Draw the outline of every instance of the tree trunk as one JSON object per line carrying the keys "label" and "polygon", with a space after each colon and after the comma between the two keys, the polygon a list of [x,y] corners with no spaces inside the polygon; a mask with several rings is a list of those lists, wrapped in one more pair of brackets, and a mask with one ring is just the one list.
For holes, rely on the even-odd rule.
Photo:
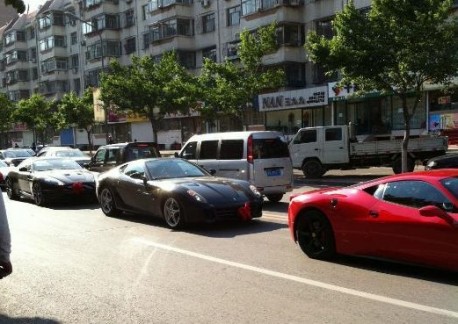
{"label": "tree trunk", "polygon": [[402,162],[402,173],[410,171],[408,169],[408,147],[410,136],[410,122],[411,116],[409,113],[407,105],[407,99],[405,95],[404,94],[401,98],[403,111],[405,126],[404,137],[403,137],[401,154]]}
{"label": "tree trunk", "polygon": [[89,147],[89,151],[92,157],[93,144],[92,143],[92,136],[91,136],[92,134],[91,130],[86,129]]}

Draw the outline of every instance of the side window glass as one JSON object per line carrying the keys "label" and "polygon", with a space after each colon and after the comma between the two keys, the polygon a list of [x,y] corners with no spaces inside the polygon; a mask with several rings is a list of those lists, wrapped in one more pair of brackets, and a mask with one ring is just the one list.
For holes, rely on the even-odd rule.
{"label": "side window glass", "polygon": [[342,140],[342,129],[340,128],[331,128],[325,130],[325,141],[338,141]]}
{"label": "side window glass", "polygon": [[124,169],[124,174],[132,178],[137,179],[141,179],[145,174],[143,164],[133,163],[129,165]]}
{"label": "side window glass", "polygon": [[95,156],[95,162],[102,163],[104,162],[105,158],[106,150],[104,149],[102,149],[98,151]]}
{"label": "side window glass", "polygon": [[217,154],[218,142],[217,140],[215,141],[203,141],[201,142],[199,159],[201,160],[210,159],[217,159]]}
{"label": "side window glass", "polygon": [[317,134],[316,130],[302,130],[295,138],[293,143],[295,144],[308,143],[312,143],[317,141]]}
{"label": "side window glass", "polygon": [[117,149],[109,149],[108,151],[107,162],[116,162],[117,160],[117,154],[119,150]]}
{"label": "side window glass", "polygon": [[383,196],[384,200],[415,208],[419,208],[430,205],[434,205],[440,208],[444,208],[444,204],[450,204],[450,201],[438,190],[429,184],[423,181],[399,181],[386,184],[386,187]]}
{"label": "side window glass", "polygon": [[243,158],[243,140],[224,140],[221,142],[221,146],[220,159],[223,160],[239,160]]}
{"label": "side window glass", "polygon": [[187,143],[180,155],[181,158],[188,159],[196,159],[196,150],[197,142],[189,142],[191,143]]}

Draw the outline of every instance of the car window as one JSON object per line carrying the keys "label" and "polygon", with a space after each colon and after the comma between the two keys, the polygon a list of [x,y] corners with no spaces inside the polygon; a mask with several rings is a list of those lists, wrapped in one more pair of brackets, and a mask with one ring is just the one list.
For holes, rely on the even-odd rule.
{"label": "car window", "polygon": [[218,140],[213,140],[209,141],[203,141],[201,142],[199,159],[201,160],[212,159],[217,159]]}
{"label": "car window", "polygon": [[374,197],[387,201],[411,207],[418,208],[430,205],[434,205],[443,209],[444,204],[450,204],[450,201],[436,188],[427,182],[414,180],[416,181],[399,181],[387,183],[383,185],[380,185],[374,193]]}
{"label": "car window", "polygon": [[154,179],[179,178],[184,177],[196,177],[205,176],[209,175],[193,164],[181,159],[161,159],[159,160],[154,160],[146,162],[146,167],[150,176]]}
{"label": "car window", "polygon": [[243,158],[243,147],[244,141],[242,140],[222,140],[221,145],[220,159],[223,160],[239,160]]}
{"label": "car window", "polygon": [[196,159],[196,152],[197,142],[190,142],[188,143],[187,143],[182,152],[180,156],[183,158],[188,159]]}
{"label": "car window", "polygon": [[303,130],[294,137],[293,142],[294,144],[309,143],[316,142],[317,140],[317,131],[315,130]]}
{"label": "car window", "polygon": [[144,164],[142,163],[131,163],[125,167],[123,171],[125,175],[126,175],[132,178],[138,179],[144,176],[145,174]]}
{"label": "car window", "polygon": [[97,151],[95,156],[94,157],[94,161],[99,163],[103,163],[105,161],[106,149],[99,149],[101,150]]}
{"label": "car window", "polygon": [[254,154],[253,158],[256,159],[282,158],[290,156],[287,143],[279,137],[275,138],[265,139],[256,139],[253,141],[254,149]]}
{"label": "car window", "polygon": [[440,181],[443,186],[455,197],[458,198],[458,178],[452,177],[454,178],[447,178]]}

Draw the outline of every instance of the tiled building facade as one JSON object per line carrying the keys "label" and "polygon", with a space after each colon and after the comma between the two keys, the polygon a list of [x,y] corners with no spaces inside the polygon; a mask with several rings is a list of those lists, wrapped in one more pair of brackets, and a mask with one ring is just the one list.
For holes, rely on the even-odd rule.
{"label": "tiled building facade", "polygon": [[[178,53],[181,63],[191,71],[199,73],[205,56],[221,63],[225,59],[237,60],[237,46],[240,32],[245,29],[253,30],[276,21],[278,25],[277,36],[279,51],[264,57],[264,64],[283,68],[287,78],[285,87],[272,94],[261,94],[248,117],[249,124],[282,131],[287,134],[294,134],[300,127],[318,125],[341,124],[364,119],[368,128],[373,128],[377,122],[391,123],[390,131],[396,131],[393,122],[397,120],[396,103],[390,98],[382,98],[349,102],[332,93],[332,84],[318,67],[307,61],[304,46],[305,37],[308,31],[315,30],[324,35],[332,35],[331,22],[336,12],[341,11],[345,2],[332,0],[144,0],[49,0],[36,12],[22,15],[0,29],[3,44],[0,48],[0,92],[6,92],[11,100],[27,99],[33,92],[38,92],[51,99],[60,99],[65,92],[74,91],[80,94],[88,86],[98,86],[100,71],[107,66],[110,59],[117,58],[122,64],[129,65],[133,55],[158,57],[166,51],[174,50]],[[193,132],[223,131],[235,129],[240,126],[223,120],[211,125],[202,122],[198,116],[167,119],[157,141],[162,145],[185,141]],[[149,121],[126,118],[109,120],[109,131],[118,141],[129,140],[150,140],[153,135]],[[427,110],[428,103],[425,98],[425,105],[419,110],[414,127],[420,133],[426,130]],[[63,144],[77,144],[85,141],[85,135],[74,131],[60,139]],[[22,136],[22,145],[31,144],[31,138],[27,131],[16,130],[16,138]],[[355,1],[356,7],[363,8],[370,6],[370,0]],[[96,143],[104,141],[105,136],[96,137]],[[368,106],[375,111],[367,114]],[[100,126],[99,134],[105,133]]]}

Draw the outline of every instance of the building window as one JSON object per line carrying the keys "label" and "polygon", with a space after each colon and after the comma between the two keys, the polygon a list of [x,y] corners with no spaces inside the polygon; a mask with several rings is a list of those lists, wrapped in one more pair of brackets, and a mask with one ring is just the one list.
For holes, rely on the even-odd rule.
{"label": "building window", "polygon": [[28,30],[29,39],[34,39],[35,37],[35,29],[34,27],[30,27]]}
{"label": "building window", "polygon": [[81,92],[81,83],[80,78],[76,78],[74,79],[73,80],[73,85],[74,91],[76,94],[80,94]]}
{"label": "building window", "polygon": [[228,9],[227,10],[227,25],[229,26],[238,25],[240,24],[241,6],[239,5]]}
{"label": "building window", "polygon": [[71,35],[71,44],[74,45],[77,43],[77,34],[76,32],[72,32]]}
{"label": "building window", "polygon": [[30,52],[29,57],[31,62],[34,63],[36,62],[37,56],[37,51],[36,47],[34,47],[30,49]]}
{"label": "building window", "polygon": [[71,64],[71,68],[77,71],[79,67],[79,55],[77,54],[75,54],[71,56],[70,59]]}
{"label": "building window", "polygon": [[39,44],[40,52],[43,52],[51,49],[55,47],[66,47],[65,40],[65,36],[61,36],[55,35],[57,36],[51,36],[44,39],[40,40]]}
{"label": "building window", "polygon": [[202,17],[203,31],[205,33],[211,32],[215,31],[215,13],[211,13]]}
{"label": "building window", "polygon": [[165,21],[151,27],[152,38],[152,42],[180,35],[181,36],[193,36],[193,19],[170,19],[172,20]]}
{"label": "building window", "polygon": [[53,25],[64,26],[64,14],[59,12],[55,12],[52,14],[53,24]]}
{"label": "building window", "polygon": [[291,25],[287,25],[279,26],[277,29],[277,44],[279,45],[296,46],[302,46],[304,42],[302,28],[302,26],[298,24],[295,24]]}
{"label": "building window", "polygon": [[188,69],[194,69],[196,66],[196,56],[195,52],[179,51],[177,52],[178,58],[178,60],[181,65]]}
{"label": "building window", "polygon": [[132,37],[125,40],[124,48],[125,50],[125,54],[130,54],[135,52],[136,50],[136,38],[134,37]]}
{"label": "building window", "polygon": [[38,78],[38,68],[34,67],[36,68],[32,68],[32,80],[37,80]]}
{"label": "building window", "polygon": [[5,46],[7,46],[14,43],[16,40],[16,34],[13,30],[13,32],[10,32],[5,35],[4,40]]}
{"label": "building window", "polygon": [[247,15],[256,12],[256,0],[242,0],[242,15]]}
{"label": "building window", "polygon": [[238,40],[236,41],[230,42],[225,44],[225,50],[224,52],[227,59],[234,59],[238,58],[238,49],[240,41]]}
{"label": "building window", "polygon": [[125,26],[123,27],[129,27],[134,25],[134,10],[132,9],[125,11]]}
{"label": "building window", "polygon": [[213,47],[206,48],[202,50],[202,63],[203,63],[205,58],[207,58],[215,62],[217,61],[217,57],[216,46],[211,46]]}

